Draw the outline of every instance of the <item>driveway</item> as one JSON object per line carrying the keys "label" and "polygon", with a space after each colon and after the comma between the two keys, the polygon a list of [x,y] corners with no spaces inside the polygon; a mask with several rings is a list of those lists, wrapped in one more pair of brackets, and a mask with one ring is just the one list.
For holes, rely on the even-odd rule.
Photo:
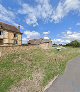
{"label": "driveway", "polygon": [[80,92],[80,58],[76,58],[76,59],[70,62],[69,62],[67,66],[64,74],[55,80],[51,86],[50,85],[50,89],[49,87],[45,92]]}

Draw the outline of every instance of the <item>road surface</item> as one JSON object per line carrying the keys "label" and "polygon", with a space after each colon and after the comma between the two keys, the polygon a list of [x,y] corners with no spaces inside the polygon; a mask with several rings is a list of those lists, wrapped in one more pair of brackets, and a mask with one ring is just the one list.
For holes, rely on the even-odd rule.
{"label": "road surface", "polygon": [[80,92],[80,58],[76,58],[76,59],[70,62],[69,62],[63,75],[56,79],[53,83],[45,92]]}

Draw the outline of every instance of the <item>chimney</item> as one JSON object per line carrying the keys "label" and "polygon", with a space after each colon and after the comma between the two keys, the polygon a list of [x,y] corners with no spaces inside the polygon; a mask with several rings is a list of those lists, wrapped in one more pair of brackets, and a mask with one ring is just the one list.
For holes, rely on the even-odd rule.
{"label": "chimney", "polygon": [[20,26],[19,24],[18,29],[20,32]]}

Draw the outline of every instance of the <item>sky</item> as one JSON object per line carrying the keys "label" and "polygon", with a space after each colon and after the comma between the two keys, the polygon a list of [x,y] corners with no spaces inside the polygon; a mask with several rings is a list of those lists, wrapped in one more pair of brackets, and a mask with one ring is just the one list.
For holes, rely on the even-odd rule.
{"label": "sky", "polygon": [[74,40],[80,40],[80,0],[0,0],[0,21],[3,22],[13,25],[17,27],[20,25],[20,30],[23,34],[23,35],[22,39],[23,43],[27,43],[28,40],[35,39],[43,38],[47,39],[51,39],[53,43],[61,44],[65,44],[70,42]]}

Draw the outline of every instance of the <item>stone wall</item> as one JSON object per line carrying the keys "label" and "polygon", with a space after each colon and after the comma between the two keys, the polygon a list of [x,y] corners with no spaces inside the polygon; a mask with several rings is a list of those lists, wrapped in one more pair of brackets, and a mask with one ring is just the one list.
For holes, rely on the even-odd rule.
{"label": "stone wall", "polygon": [[3,56],[8,55],[8,54],[20,51],[26,51],[24,50],[34,49],[36,47],[34,46],[0,46],[0,57]]}
{"label": "stone wall", "polygon": [[52,43],[42,43],[44,44],[40,44],[39,46],[44,49],[48,49],[52,47]]}

